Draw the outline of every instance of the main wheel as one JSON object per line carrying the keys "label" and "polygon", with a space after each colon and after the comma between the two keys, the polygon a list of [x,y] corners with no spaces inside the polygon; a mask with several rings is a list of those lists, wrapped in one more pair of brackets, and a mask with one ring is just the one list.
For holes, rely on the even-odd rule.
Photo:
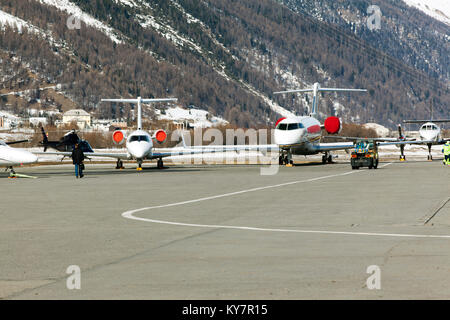
{"label": "main wheel", "polygon": [[160,158],[157,162],[157,168],[159,169],[163,169],[164,165],[163,167],[163,160],[161,159]]}
{"label": "main wheel", "polygon": [[327,162],[330,163],[332,163],[332,155],[329,155],[327,158]]}

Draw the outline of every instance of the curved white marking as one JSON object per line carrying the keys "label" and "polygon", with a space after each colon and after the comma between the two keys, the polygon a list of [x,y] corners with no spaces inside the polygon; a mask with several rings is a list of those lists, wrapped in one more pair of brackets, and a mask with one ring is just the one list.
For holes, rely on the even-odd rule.
{"label": "curved white marking", "polygon": [[[122,213],[122,217],[129,219],[154,223],[171,225],[206,228],[231,229],[253,231],[303,233],[327,234],[350,235],[370,236],[393,237],[429,238],[441,238],[450,239],[450,235],[433,235],[411,234],[378,233],[368,232],[327,231],[325,230],[307,230],[289,229],[267,228],[263,228],[243,226],[217,225],[198,224],[177,222],[144,218],[134,216],[135,213],[143,211],[179,206],[187,204],[205,201],[237,195],[252,192],[275,188],[306,182],[311,182],[334,177],[342,176],[364,171],[351,171],[339,174],[331,175],[303,180],[295,181],[273,185],[255,188],[213,196],[179,202],[131,210]],[[381,167],[384,167],[393,163],[387,163]]]}

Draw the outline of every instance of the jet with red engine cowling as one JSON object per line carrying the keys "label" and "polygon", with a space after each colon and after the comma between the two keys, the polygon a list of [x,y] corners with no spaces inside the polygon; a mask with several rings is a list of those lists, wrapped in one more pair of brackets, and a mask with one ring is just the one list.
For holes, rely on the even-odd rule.
{"label": "jet with red engine cowling", "polygon": [[[117,144],[125,143],[127,151],[127,153],[110,153],[84,152],[85,156],[90,157],[101,157],[116,158],[117,162],[116,169],[123,168],[123,160],[136,160],[138,172],[142,170],[142,164],[144,160],[152,160],[157,159],[157,168],[163,168],[163,158],[172,156],[197,154],[206,152],[203,150],[181,150],[166,152],[159,152],[154,147],[153,140],[161,144],[166,140],[167,134],[164,130],[160,129],[156,131],[154,135],[151,135],[142,129],[142,103],[171,102],[177,101],[177,98],[145,99],[139,97],[136,99],[101,99],[102,102],[131,103],[136,103],[138,112],[137,119],[137,129],[127,136],[126,132],[119,129],[115,130],[112,135],[113,141]],[[45,154],[52,154],[56,155],[71,156],[71,152],[46,152]],[[41,152],[33,152],[36,154],[44,154]]]}
{"label": "jet with red engine cowling", "polygon": [[345,143],[320,143],[323,128],[329,134],[335,134],[339,133],[342,127],[341,121],[338,117],[330,116],[321,124],[315,117],[318,111],[319,92],[367,92],[366,89],[328,88],[321,88],[319,83],[314,83],[313,88],[300,89],[274,92],[274,94],[297,93],[313,93],[312,107],[309,116],[291,117],[279,119],[275,125],[275,131],[274,136],[275,142],[279,147],[279,164],[293,164],[292,155],[311,155],[320,153],[324,153],[322,160],[323,163],[331,163],[333,158],[331,152],[335,150],[343,150],[353,148],[353,143],[343,142]]}

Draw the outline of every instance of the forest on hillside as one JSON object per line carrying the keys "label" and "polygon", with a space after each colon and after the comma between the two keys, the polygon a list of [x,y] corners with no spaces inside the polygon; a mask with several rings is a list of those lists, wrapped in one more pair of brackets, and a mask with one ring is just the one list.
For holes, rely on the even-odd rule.
{"label": "forest on hillside", "polygon": [[[106,22],[118,32],[123,43],[116,44],[103,32],[83,24],[81,30],[67,30],[67,14],[33,0],[0,0],[2,10],[18,17],[45,31],[45,41],[42,34],[7,27],[0,31],[0,53],[11,58],[2,60],[2,76],[10,72],[16,76],[2,82],[4,90],[16,90],[18,85],[17,78],[26,79],[30,69],[39,79],[27,79],[34,85],[44,82],[62,85],[64,94],[85,110],[92,112],[101,118],[130,118],[132,105],[99,104],[101,97],[129,97],[133,96],[158,97],[172,96],[178,98],[181,105],[195,105],[223,117],[235,125],[246,127],[267,124],[279,117],[261,97],[265,96],[287,109],[302,115],[305,110],[305,102],[295,95],[275,96],[273,92],[296,84],[286,80],[286,74],[292,75],[302,86],[320,81],[323,86],[360,87],[368,89],[368,94],[323,95],[319,111],[330,116],[336,113],[333,102],[338,101],[346,107],[339,115],[347,121],[364,122],[371,121],[394,127],[401,119],[414,117],[425,118],[429,116],[429,107],[433,103],[435,115],[447,115],[450,99],[449,90],[444,83],[413,69],[402,62],[377,51],[368,51],[362,46],[355,46],[352,34],[344,37],[331,26],[311,19],[271,0],[209,0],[200,2],[192,0],[167,1],[159,0],[145,1],[149,6],[137,8],[122,5],[113,0],[71,0],[99,20]],[[150,14],[156,21],[162,21],[198,47],[176,44],[155,28],[144,27],[136,17]],[[23,87],[28,81],[20,82]],[[188,19],[187,15],[198,20]]]}

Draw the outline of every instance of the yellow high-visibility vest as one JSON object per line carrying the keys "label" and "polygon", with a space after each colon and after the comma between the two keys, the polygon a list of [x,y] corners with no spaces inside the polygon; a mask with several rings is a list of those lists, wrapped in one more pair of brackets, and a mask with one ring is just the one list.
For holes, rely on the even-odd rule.
{"label": "yellow high-visibility vest", "polygon": [[443,146],[443,149],[444,155],[450,155],[450,145],[447,145],[447,144]]}

